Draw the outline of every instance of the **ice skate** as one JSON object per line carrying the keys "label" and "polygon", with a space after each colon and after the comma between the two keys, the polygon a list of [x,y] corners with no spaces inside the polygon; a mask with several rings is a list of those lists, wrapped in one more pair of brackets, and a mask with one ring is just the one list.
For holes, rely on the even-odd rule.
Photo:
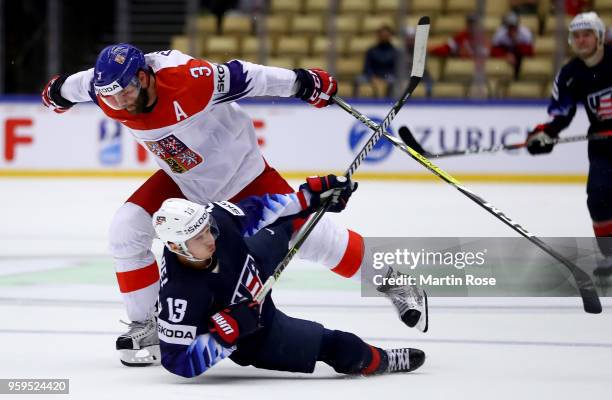
{"label": "ice skate", "polygon": [[120,359],[123,364],[127,366],[136,367],[154,365],[160,363],[160,354],[159,341],[157,331],[157,324],[154,317],[143,322],[136,321],[129,323],[122,322],[129,326],[129,330],[117,338],[116,344],[116,348],[120,353]]}
{"label": "ice skate", "polygon": [[[422,332],[427,332],[428,328],[428,303],[426,291],[420,289],[415,285],[393,285],[385,284],[377,287],[377,291],[383,293],[392,303],[395,307],[401,320],[409,327],[413,327]],[[389,267],[387,272],[385,278],[397,278],[408,275],[399,273]]]}
{"label": "ice skate", "polygon": [[378,349],[381,355],[381,359],[380,364],[377,369],[373,374],[374,375],[403,372],[411,372],[417,369],[424,364],[426,356],[424,352],[418,349],[410,348],[399,348],[395,349]]}

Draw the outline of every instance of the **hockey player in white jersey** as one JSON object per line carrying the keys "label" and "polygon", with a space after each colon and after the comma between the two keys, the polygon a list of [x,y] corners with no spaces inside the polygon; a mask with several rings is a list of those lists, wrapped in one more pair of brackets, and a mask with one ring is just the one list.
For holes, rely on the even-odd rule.
{"label": "hockey player in white jersey", "polygon": [[[78,102],[94,101],[107,116],[125,125],[137,141],[152,153],[161,169],[152,176],[123,204],[114,217],[109,231],[110,251],[113,257],[118,282],[131,322],[129,331],[116,340],[122,363],[129,365],[147,365],[159,361],[158,342],[153,315],[159,287],[159,270],[151,246],[155,233],[151,224],[151,216],[167,198],[183,198],[203,204],[221,200],[239,201],[248,196],[269,193],[290,193],[294,190],[264,159],[258,147],[252,120],[234,101],[247,97],[266,96],[297,97],[318,108],[328,106],[337,90],[337,82],[328,72],[318,69],[301,69],[291,70],[254,64],[238,60],[217,64],[186,55],[174,49],[146,54],[128,44],[118,44],[107,47],[101,51],[93,68],[73,74],[53,77],[42,91],[43,103],[57,113],[63,113]],[[365,251],[362,237],[357,233],[337,226],[324,217],[301,249],[299,257],[325,265],[341,276],[358,279]],[[401,318],[408,326],[427,331],[426,298],[415,287],[386,293],[397,309]]]}

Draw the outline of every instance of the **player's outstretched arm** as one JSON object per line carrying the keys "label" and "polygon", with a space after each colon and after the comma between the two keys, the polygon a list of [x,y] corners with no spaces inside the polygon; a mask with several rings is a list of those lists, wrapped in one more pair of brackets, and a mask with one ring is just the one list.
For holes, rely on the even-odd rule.
{"label": "player's outstretched arm", "polygon": [[572,95],[570,86],[573,80],[566,67],[564,67],[555,78],[548,108],[548,113],[552,119],[546,123],[538,125],[529,132],[526,140],[528,152],[533,155],[540,154],[546,154],[552,152],[554,145],[551,140],[558,137],[560,132],[570,124],[576,112],[577,101]]}
{"label": "player's outstretched arm", "polygon": [[349,180],[342,176],[329,175],[324,177],[309,177],[298,192],[287,194],[267,194],[263,196],[252,196],[240,201],[237,205],[242,210],[244,215],[237,218],[244,236],[251,236],[266,227],[277,225],[291,219],[305,217],[316,210],[325,199],[330,198],[331,203],[329,211],[334,212],[340,212],[345,208],[351,195],[357,188],[357,183]]}
{"label": "player's outstretched arm", "polygon": [[67,74],[53,76],[45,86],[41,94],[42,102],[45,106],[57,113],[63,113],[79,102],[85,102],[92,101],[94,97],[91,84],[93,76],[93,68],[86,71],[82,71],[71,75]]}
{"label": "player's outstretched arm", "polygon": [[215,65],[214,71],[215,89],[213,104],[236,101],[243,98],[264,96],[297,97],[318,108],[327,106],[330,102],[331,97],[337,92],[337,80],[327,72],[320,69],[301,69],[291,70],[270,66],[264,66],[240,60],[233,60],[222,64]]}
{"label": "player's outstretched arm", "polygon": [[184,345],[166,342],[167,338],[160,336],[160,340],[161,362],[163,367],[170,372],[177,375],[188,378],[194,377],[203,373],[230,355],[235,349],[222,346],[211,334],[202,334],[193,339],[190,344]]}
{"label": "player's outstretched arm", "polygon": [[250,301],[245,301],[229,306],[217,312],[210,317],[208,325],[210,333],[199,335],[192,340],[188,338],[192,332],[196,332],[196,326],[180,325],[175,325],[160,319],[159,323],[160,348],[162,359],[162,365],[169,371],[177,375],[185,377],[194,377],[200,375],[225,358],[232,354],[238,340],[255,332],[261,328],[259,303]]}

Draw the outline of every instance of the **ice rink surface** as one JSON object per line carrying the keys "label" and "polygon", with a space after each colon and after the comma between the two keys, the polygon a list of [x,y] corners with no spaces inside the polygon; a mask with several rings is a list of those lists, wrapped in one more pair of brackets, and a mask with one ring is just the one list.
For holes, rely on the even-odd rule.
{"label": "ice rink surface", "polygon": [[[609,399],[612,391],[612,299],[604,299],[604,314],[590,315],[583,312],[578,299],[477,299],[433,298],[430,303],[430,331],[425,334],[404,327],[384,299],[361,298],[358,284],[343,280],[319,266],[303,262],[292,263],[273,292],[277,305],[289,315],[316,320],[330,328],[354,332],[370,343],[382,347],[419,347],[427,353],[427,363],[415,373],[365,378],[340,376],[321,363],[311,376],[239,367],[227,359],[199,378],[188,380],[171,375],[160,367],[128,368],[120,365],[113,344],[124,328],[118,321],[126,318],[116,286],[112,264],[105,252],[107,227],[114,211],[144,179],[98,180],[20,180],[2,179],[0,202],[0,316],[0,378],[70,378],[70,394],[59,397],[81,399],[338,399],[513,399]],[[367,236],[513,236],[517,235],[451,187],[442,183],[386,182],[363,181],[344,214],[335,216],[337,221]],[[468,187],[538,236],[592,236],[583,185],[500,185],[467,183]]]}

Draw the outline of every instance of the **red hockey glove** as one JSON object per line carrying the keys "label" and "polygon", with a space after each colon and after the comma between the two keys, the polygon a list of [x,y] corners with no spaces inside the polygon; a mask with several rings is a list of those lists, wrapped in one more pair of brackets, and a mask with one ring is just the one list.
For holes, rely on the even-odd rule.
{"label": "red hockey glove", "polygon": [[527,148],[528,152],[533,155],[542,154],[546,154],[552,152],[554,145],[552,142],[552,137],[544,131],[548,125],[544,124],[539,124],[541,125],[536,126],[533,130],[529,132],[526,140]]}
{"label": "red hockey glove", "polygon": [[210,317],[209,326],[211,335],[220,343],[225,347],[233,347],[239,339],[253,333],[261,328],[260,321],[260,307],[259,303],[252,301],[243,301],[232,305],[218,312]]}
{"label": "red hockey glove", "polygon": [[43,90],[41,94],[42,100],[43,105],[57,113],[64,113],[75,104],[63,98],[60,93],[61,86],[67,77],[67,75],[64,76],[56,75],[47,83]]}
{"label": "red hockey glove", "polygon": [[327,211],[334,212],[341,212],[345,208],[352,193],[356,190],[358,186],[357,182],[350,181],[343,176],[328,175],[324,177],[308,177],[305,184],[300,185],[300,190],[307,193],[306,198],[310,197],[308,210],[312,211],[316,210],[324,200],[331,196],[331,204]]}
{"label": "red hockey glove", "polygon": [[296,69],[297,79],[300,85],[298,91],[295,96],[318,108],[327,107],[332,101],[331,97],[337,93],[337,80],[327,72],[321,69]]}

